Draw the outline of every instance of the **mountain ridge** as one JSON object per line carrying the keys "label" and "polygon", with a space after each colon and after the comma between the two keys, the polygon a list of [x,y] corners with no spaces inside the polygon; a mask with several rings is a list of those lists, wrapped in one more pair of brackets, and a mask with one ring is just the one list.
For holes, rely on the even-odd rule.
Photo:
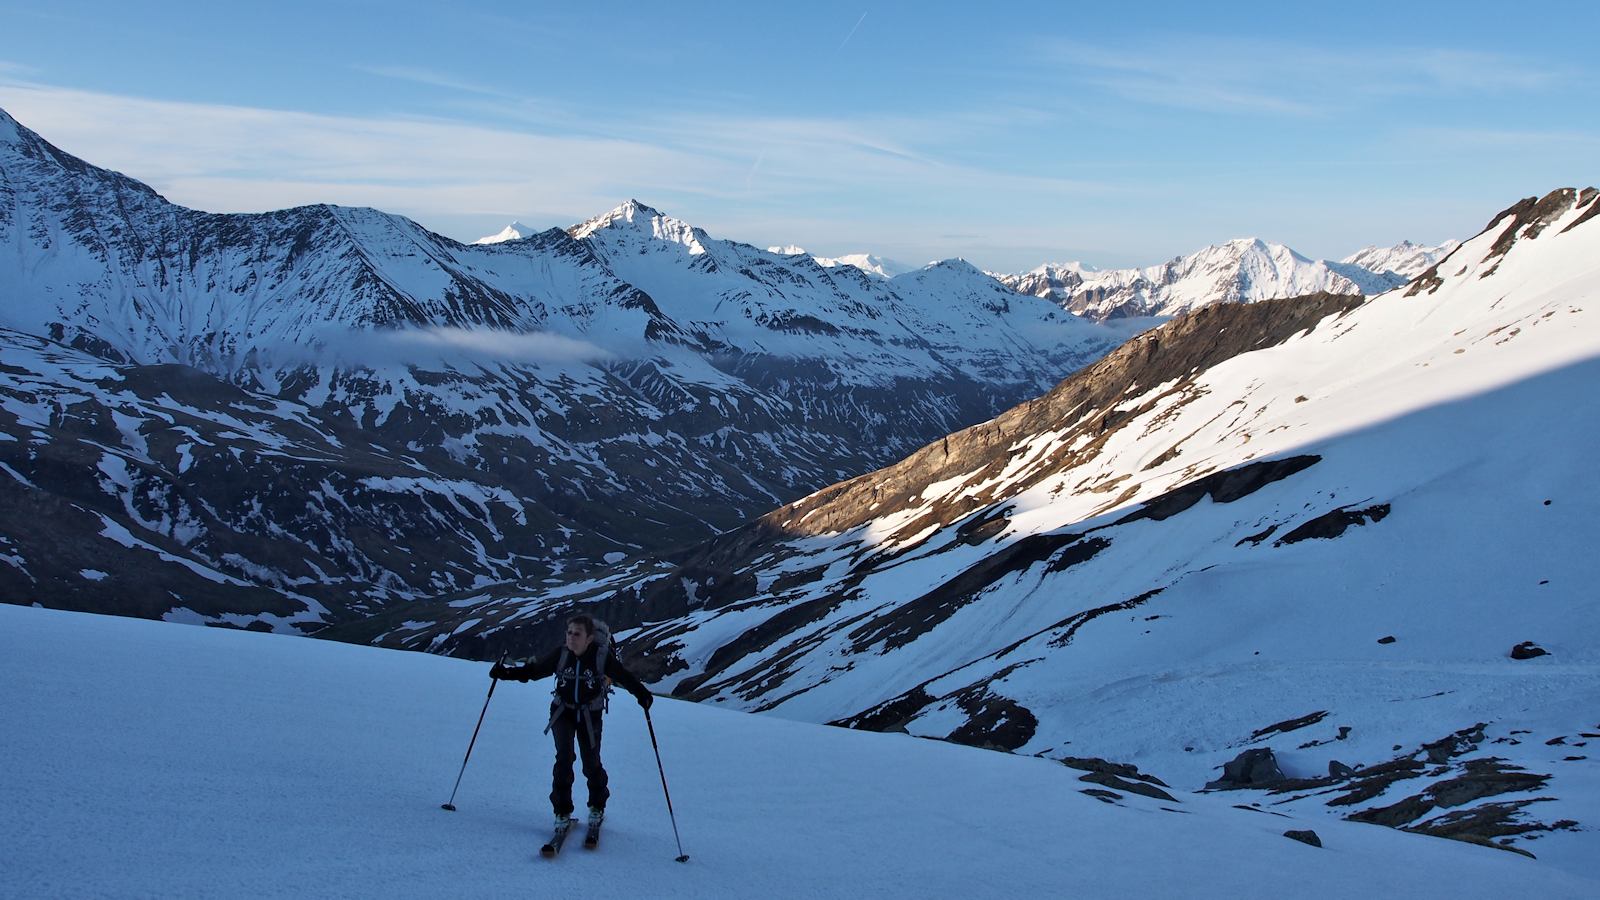
{"label": "mountain ridge", "polygon": [[1409,279],[1394,272],[1372,272],[1349,259],[1338,263],[1310,260],[1286,246],[1252,237],[1233,239],[1157,265],[1131,269],[1099,270],[1076,263],[1043,265],[1027,273],[995,276],[1017,291],[1049,299],[1072,312],[1097,321],[1120,318],[1168,317],[1214,302],[1243,302],[1324,292],[1373,295],[1398,287]]}
{"label": "mountain ridge", "polygon": [[[382,211],[322,204],[246,215],[212,214],[172,205],[146,186],[68,155],[8,118],[0,150],[0,243],[12,261],[0,266],[0,340],[13,367],[0,371],[0,482],[11,498],[0,522],[11,565],[0,568],[0,599],[299,632],[491,583],[525,584],[720,530],[804,492],[882,463],[898,453],[1028,396],[1122,340],[1034,299],[970,310],[976,333],[959,335],[918,308],[962,309],[961,297],[915,303],[856,271],[833,271],[720,239],[633,201],[582,225],[488,245],[463,245]],[[409,558],[392,550],[396,532],[429,546]],[[110,573],[91,564],[95,553],[123,562]]]}

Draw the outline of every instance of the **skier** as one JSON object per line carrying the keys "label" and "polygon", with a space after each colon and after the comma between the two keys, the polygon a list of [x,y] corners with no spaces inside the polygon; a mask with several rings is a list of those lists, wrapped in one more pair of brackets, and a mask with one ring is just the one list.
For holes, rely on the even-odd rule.
{"label": "skier", "polygon": [[[578,614],[567,621],[565,644],[540,659],[522,666],[507,666],[497,662],[490,672],[492,678],[525,682],[556,675],[550,722],[545,731],[554,735],[555,749],[552,790],[550,796],[556,824],[555,850],[566,833],[573,810],[574,758],[580,758],[588,790],[588,846],[596,841],[609,794],[607,774],[600,759],[603,718],[609,684],[613,681],[632,693],[642,708],[648,710],[654,699],[641,681],[610,652],[609,635],[590,615]],[[575,740],[579,754],[573,753]]]}

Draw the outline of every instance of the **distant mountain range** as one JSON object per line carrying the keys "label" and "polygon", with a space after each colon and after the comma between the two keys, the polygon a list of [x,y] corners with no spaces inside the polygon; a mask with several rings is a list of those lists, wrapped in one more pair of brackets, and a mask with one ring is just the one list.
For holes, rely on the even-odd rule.
{"label": "distant mountain range", "polygon": [[1077,314],[1098,321],[1119,318],[1170,317],[1218,302],[1245,302],[1322,293],[1374,295],[1400,286],[1454,246],[1423,248],[1404,243],[1388,250],[1366,249],[1342,262],[1313,261],[1285,246],[1251,237],[1212,246],[1158,265],[1132,269],[1100,270],[1073,263],[1044,265],[1024,274],[995,276],[1018,292],[1046,298]]}
{"label": "distant mountain range", "polygon": [[1451,240],[1434,247],[1421,246],[1405,240],[1389,248],[1368,247],[1341,260],[1344,264],[1358,266],[1369,271],[1380,274],[1390,273],[1406,280],[1416,277],[1460,246],[1460,241]]}
{"label": "distant mountain range", "polygon": [[898,283],[721,239],[634,201],[577,226],[484,245],[462,245],[382,211],[321,205],[252,215],[215,215],[174,206],[142,183],[71,157],[0,112],[0,297],[0,563],[0,600],[256,627],[314,629],[407,601],[499,583],[530,583],[643,551],[702,539],[829,483],[883,465],[925,442],[1036,394],[1112,348],[1125,337],[1013,292],[969,266],[952,264]]}
{"label": "distant mountain range", "polygon": [[[1096,321],[1121,318],[1171,317],[1214,302],[1247,302],[1323,292],[1374,295],[1404,284],[1460,245],[1455,240],[1431,248],[1405,241],[1388,248],[1368,247],[1338,262],[1312,260],[1283,245],[1249,237],[1215,245],[1158,265],[1139,268],[1103,270],[1077,263],[1047,264],[1022,274],[988,273],[1015,291],[1047,299],[1074,313]],[[914,271],[915,267],[863,252],[834,258],[812,255],[798,245],[768,247],[770,253],[788,256],[808,255],[825,267],[848,265],[886,280]],[[497,242],[526,233],[526,227],[514,223],[498,235],[480,239],[478,243]]]}

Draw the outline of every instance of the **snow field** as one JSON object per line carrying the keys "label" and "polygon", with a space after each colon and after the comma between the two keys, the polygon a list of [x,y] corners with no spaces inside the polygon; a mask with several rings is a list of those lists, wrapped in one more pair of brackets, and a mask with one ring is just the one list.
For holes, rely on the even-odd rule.
{"label": "snow field", "polygon": [[[1306,821],[1232,808],[1230,796],[1182,796],[1179,805],[1132,796],[1116,807],[1083,795],[1076,772],[1051,762],[890,735],[854,732],[662,700],[653,714],[689,863],[679,865],[642,716],[627,697],[619,697],[608,720],[604,747],[613,789],[606,839],[592,855],[576,845],[552,863],[534,858],[548,826],[545,685],[507,683],[496,690],[452,813],[442,811],[489,683],[484,664],[295,638],[0,605],[0,785],[10,801],[0,808],[0,896],[492,896],[621,890],[648,897],[841,896],[1129,896],[1346,897],[1359,893],[1500,897],[1515,889],[1546,897],[1595,896],[1599,883],[1512,854],[1345,822]],[[1312,827],[1322,836],[1323,850],[1287,840],[1283,830]]]}

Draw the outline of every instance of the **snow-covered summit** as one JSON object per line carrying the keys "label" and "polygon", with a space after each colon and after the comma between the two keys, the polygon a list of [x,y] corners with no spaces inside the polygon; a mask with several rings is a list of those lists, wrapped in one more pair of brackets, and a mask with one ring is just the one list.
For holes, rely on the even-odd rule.
{"label": "snow-covered summit", "polygon": [[493,235],[482,237],[472,242],[477,245],[494,244],[523,239],[535,234],[536,230],[518,221],[514,221],[501,231]]}
{"label": "snow-covered summit", "polygon": [[590,239],[603,231],[628,231],[660,240],[681,244],[696,254],[706,252],[701,242],[706,236],[702,230],[678,219],[670,217],[634,198],[612,210],[574,226],[567,232],[578,240]]}
{"label": "snow-covered summit", "polygon": [[865,253],[849,254],[836,257],[827,257],[810,254],[803,247],[792,245],[769,246],[767,252],[782,256],[792,256],[803,255],[810,256],[820,265],[826,268],[848,266],[880,279],[888,279],[912,270],[914,267],[876,255]]}
{"label": "snow-covered summit", "polygon": [[844,265],[851,266],[876,277],[888,279],[915,270],[913,266],[873,254],[859,253],[833,257],[817,257],[817,261],[826,268]]}
{"label": "snow-covered summit", "polygon": [[1387,248],[1369,246],[1345,258],[1341,262],[1379,273],[1392,273],[1408,280],[1418,275],[1460,246],[1460,241],[1450,240],[1435,246],[1426,246],[1404,241]]}

